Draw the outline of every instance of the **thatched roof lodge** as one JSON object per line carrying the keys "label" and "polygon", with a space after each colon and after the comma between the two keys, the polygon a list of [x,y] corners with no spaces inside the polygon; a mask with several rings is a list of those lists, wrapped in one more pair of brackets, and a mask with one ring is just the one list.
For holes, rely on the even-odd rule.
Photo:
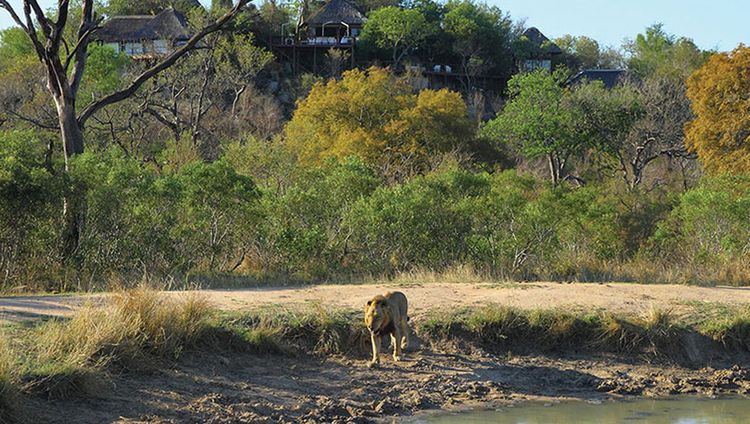
{"label": "thatched roof lodge", "polygon": [[117,52],[123,52],[136,59],[149,58],[170,53],[175,48],[185,43],[190,37],[190,32],[187,20],[184,15],[172,8],[169,8],[156,15],[140,15],[114,16],[105,22],[102,27],[92,36],[95,42],[113,47]]}
{"label": "thatched roof lodge", "polygon": [[300,38],[310,44],[351,44],[358,36],[367,19],[364,13],[350,0],[328,0],[322,7],[307,17],[303,17],[298,27]]}

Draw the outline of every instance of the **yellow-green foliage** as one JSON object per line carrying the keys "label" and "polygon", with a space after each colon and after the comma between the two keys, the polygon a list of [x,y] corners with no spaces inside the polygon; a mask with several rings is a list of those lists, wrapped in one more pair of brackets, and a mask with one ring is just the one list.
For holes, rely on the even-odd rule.
{"label": "yellow-green foliage", "polygon": [[750,173],[750,98],[747,93],[750,92],[750,47],[740,46],[730,53],[718,53],[713,55],[706,64],[689,78],[687,95],[692,102],[692,108],[696,118],[686,127],[686,144],[692,151],[696,152],[707,170],[714,173]]}
{"label": "yellow-green foliage", "polygon": [[472,133],[465,104],[458,93],[445,90],[436,91],[424,90],[415,96],[406,80],[395,77],[388,70],[372,67],[366,71],[354,70],[346,72],[341,80],[330,80],[326,84],[316,83],[307,97],[299,103],[294,116],[285,129],[288,145],[304,163],[319,163],[330,157],[358,156],[370,163],[385,167],[392,166],[420,167],[429,155],[449,151],[460,146],[471,138]]}

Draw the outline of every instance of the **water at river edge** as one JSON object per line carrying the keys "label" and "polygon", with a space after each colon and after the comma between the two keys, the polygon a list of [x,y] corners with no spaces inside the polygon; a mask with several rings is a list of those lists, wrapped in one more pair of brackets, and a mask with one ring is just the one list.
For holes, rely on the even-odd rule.
{"label": "water at river edge", "polygon": [[534,402],[522,403],[489,411],[475,411],[445,414],[416,419],[410,422],[414,424],[464,424],[487,423],[520,424],[612,424],[619,423],[678,424],[750,424],[750,398],[711,399],[694,397],[680,397],[660,400],[648,399],[621,401],[587,402],[576,401],[553,403],[540,403]]}

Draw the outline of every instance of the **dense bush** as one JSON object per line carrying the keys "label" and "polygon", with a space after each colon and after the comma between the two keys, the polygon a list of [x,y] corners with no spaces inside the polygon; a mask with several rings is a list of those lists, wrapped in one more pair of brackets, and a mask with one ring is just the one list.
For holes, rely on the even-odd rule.
{"label": "dense bush", "polygon": [[694,272],[689,276],[691,280],[742,283],[750,282],[750,200],[750,179],[746,177],[726,177],[705,179],[700,186],[688,191],[681,196],[678,206],[672,210],[668,218],[658,224],[658,229],[654,237],[660,256],[664,257],[676,266],[683,267]]}
{"label": "dense bush", "polygon": [[0,279],[1,287],[24,285],[28,281],[41,281],[51,277],[49,266],[56,258],[56,230],[59,226],[57,215],[62,206],[62,188],[53,177],[53,170],[50,165],[44,163],[44,146],[38,136],[31,132],[0,132]]}
{"label": "dense bush", "polygon": [[346,160],[340,163],[332,162],[326,167],[301,172],[294,183],[283,189],[267,190],[262,201],[264,214],[264,220],[257,230],[253,254],[253,269],[257,271],[279,273],[307,278],[318,278],[337,273],[345,265],[344,261],[349,249],[347,229],[342,225],[344,216],[358,199],[368,197],[380,183],[371,170],[358,160]]}
{"label": "dense bush", "polygon": [[[465,265],[482,274],[511,279],[547,279],[683,281],[747,284],[750,246],[750,184],[745,177],[706,179],[701,185],[678,196],[657,189],[647,192],[593,184],[576,188],[551,183],[513,171],[477,172],[453,165],[391,185],[371,167],[357,158],[332,159],[317,167],[292,166],[283,149],[252,140],[228,146],[224,157],[210,163],[199,160],[175,161],[161,169],[113,150],[85,153],[70,163],[70,179],[53,178],[60,164],[42,162],[45,147],[33,133],[5,133],[0,144],[0,268],[3,290],[40,290],[100,289],[148,276],[171,277],[190,282],[193,275],[214,276],[218,273],[314,281],[425,270],[441,272]],[[84,187],[87,194],[87,217],[75,263],[62,265],[57,254],[63,195],[70,187]]]}

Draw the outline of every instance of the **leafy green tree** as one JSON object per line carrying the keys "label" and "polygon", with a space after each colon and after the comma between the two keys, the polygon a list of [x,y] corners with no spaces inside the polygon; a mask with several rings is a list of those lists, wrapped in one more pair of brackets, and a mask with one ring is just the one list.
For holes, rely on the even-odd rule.
{"label": "leafy green tree", "polygon": [[473,85],[472,78],[486,72],[502,75],[510,76],[513,64],[511,57],[512,33],[512,23],[509,16],[496,7],[481,3],[476,3],[471,0],[449,0],[445,6],[445,12],[442,25],[445,32],[452,37],[452,46],[453,52],[459,59],[462,72],[466,75],[465,81],[466,87],[470,92]]}
{"label": "leafy green tree", "polygon": [[341,272],[350,271],[356,263],[350,241],[352,231],[344,224],[344,218],[358,201],[369,196],[382,182],[370,168],[357,158],[350,157],[339,160],[333,160],[316,169],[298,169],[293,183],[282,189],[270,188],[264,200],[265,218],[260,226],[259,235],[254,238],[254,256],[260,263],[255,267],[281,271],[289,275],[318,278]]}
{"label": "leafy green tree", "polygon": [[425,18],[418,10],[401,8],[393,6],[387,6],[373,11],[369,16],[362,33],[363,40],[372,42],[380,48],[392,50],[392,60],[394,68],[398,68],[404,56],[421,43],[429,34],[432,28],[427,22]]}
{"label": "leafy green tree", "polygon": [[740,45],[730,53],[719,53],[712,56],[705,65],[688,79],[687,95],[692,102],[692,108],[696,118],[688,124],[686,131],[688,148],[692,151],[696,152],[707,170],[713,173],[750,173],[750,95],[750,48]]}
{"label": "leafy green tree", "polygon": [[459,170],[450,170],[444,173],[434,173],[417,177],[402,185],[380,187],[368,197],[360,199],[345,217],[345,225],[351,233],[352,248],[360,252],[361,267],[367,270],[401,271],[421,267],[433,269],[444,269],[460,260],[464,251],[464,240],[470,229],[470,215],[462,213],[457,204],[466,198],[476,196],[486,192],[487,184],[485,175],[474,176]]}
{"label": "leafy green tree", "polygon": [[364,13],[368,13],[385,7],[396,7],[400,6],[400,0],[356,0],[355,2]]}
{"label": "leafy green tree", "polygon": [[82,83],[82,96],[91,98],[113,92],[121,88],[125,83],[123,76],[128,66],[131,62],[129,57],[124,52],[116,53],[112,47],[95,45],[90,47],[86,77]]}
{"label": "leafy green tree", "polygon": [[55,210],[61,199],[63,188],[53,174],[54,170],[44,160],[45,145],[36,132],[28,131],[0,131],[0,284],[5,287],[18,284],[30,284],[52,276],[46,266],[55,260],[54,243],[58,234],[53,223],[56,216]]}
{"label": "leafy green tree", "polygon": [[27,35],[21,28],[13,27],[0,31],[0,70],[4,70],[8,66],[16,61],[35,56],[34,48]]}
{"label": "leafy green tree", "polygon": [[642,180],[643,171],[648,164],[660,156],[659,146],[663,146],[662,139],[652,148],[648,143],[644,146],[639,134],[634,134],[634,126],[646,115],[643,97],[634,84],[621,84],[610,90],[606,89],[600,81],[574,86],[565,96],[563,103],[564,107],[572,112],[574,132],[584,145],[594,149],[603,156],[614,160],[616,169],[621,172],[623,178],[630,188],[637,186]]}
{"label": "leafy green tree", "polygon": [[184,240],[185,258],[205,258],[205,262],[197,265],[205,269],[228,271],[233,269],[243,256],[248,238],[258,217],[257,202],[260,194],[251,178],[238,174],[229,161],[224,158],[212,163],[194,162],[185,165],[174,176],[180,188],[180,198],[178,222],[173,234],[177,240]]}
{"label": "leafy green tree", "polygon": [[645,33],[638,34],[635,39],[626,43],[624,47],[631,57],[627,60],[628,69],[643,77],[655,74],[671,76],[683,80],[704,63],[710,54],[699,49],[690,38],[679,38],[665,31],[662,24],[654,24],[646,29]]}
{"label": "leafy green tree", "polygon": [[623,58],[620,52],[611,47],[602,48],[596,40],[586,36],[574,36],[567,34],[562,37],[556,39],[555,43],[563,52],[562,63],[566,65],[570,70],[575,72],[586,69],[620,69],[623,65]]}
{"label": "leafy green tree", "polygon": [[569,162],[581,149],[585,141],[574,135],[573,128],[574,115],[572,110],[563,104],[564,89],[562,85],[565,76],[558,71],[552,75],[544,70],[530,73],[518,74],[511,79],[508,85],[510,99],[499,116],[485,125],[484,133],[491,138],[516,145],[524,155],[531,159],[543,157],[547,160],[552,184],[557,185],[569,177]]}
{"label": "leafy green tree", "polygon": [[405,7],[416,10],[424,16],[427,23],[430,27],[428,34],[424,41],[415,49],[415,54],[424,64],[446,64],[455,63],[455,54],[453,53],[452,46],[453,38],[442,29],[445,11],[445,7],[444,3],[433,0],[416,0],[405,3]]}
{"label": "leafy green tree", "polygon": [[677,264],[682,269],[691,269],[696,275],[692,278],[702,282],[711,281],[722,281],[734,284],[747,284],[748,251],[750,247],[750,228],[747,224],[750,220],[750,180],[745,176],[724,175],[704,179],[699,186],[688,191],[680,196],[678,205],[673,208],[667,219],[659,222],[657,231],[653,238],[657,255],[668,264]]}

